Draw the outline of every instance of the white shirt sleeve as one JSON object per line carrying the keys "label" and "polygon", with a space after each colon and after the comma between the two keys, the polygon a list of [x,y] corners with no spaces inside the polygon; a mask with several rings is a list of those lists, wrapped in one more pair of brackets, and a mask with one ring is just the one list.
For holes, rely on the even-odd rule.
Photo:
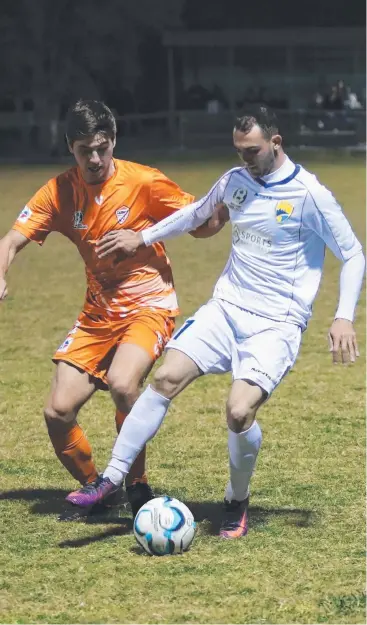
{"label": "white shirt sleeve", "polygon": [[205,197],[198,201],[190,204],[159,222],[155,225],[146,229],[141,232],[145,245],[148,246],[160,241],[176,237],[187,232],[194,230],[210,218],[214,211],[216,204],[223,201],[225,189],[232,173],[228,172],[218,180]]}
{"label": "white shirt sleeve", "polygon": [[305,201],[305,215],[304,224],[316,233],[339,259],[344,263],[340,274],[340,291],[339,302],[335,318],[343,318],[352,321],[359,296],[364,275],[365,261],[362,248],[341,208],[330,191],[318,183],[312,189],[308,189],[308,194]]}

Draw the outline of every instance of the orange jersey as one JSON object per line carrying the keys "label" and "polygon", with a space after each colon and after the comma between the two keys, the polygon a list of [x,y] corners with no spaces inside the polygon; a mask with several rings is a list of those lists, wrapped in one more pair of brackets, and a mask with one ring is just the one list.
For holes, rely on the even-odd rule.
{"label": "orange jersey", "polygon": [[76,166],[52,179],[37,192],[23,209],[13,227],[28,238],[42,244],[50,232],[57,231],[69,238],[78,248],[85,263],[88,289],[84,310],[98,310],[112,317],[121,317],[138,309],[150,307],[164,309],[172,316],[178,315],[177,302],[169,260],[162,243],[140,249],[134,257],[120,259],[117,253],[99,259],[96,254],[95,243],[111,230],[126,229],[141,231],[159,221],[193,201],[193,196],[182,191],[180,187],[158,170],[131,162],[114,159],[115,172],[106,182],[96,185],[86,184]]}

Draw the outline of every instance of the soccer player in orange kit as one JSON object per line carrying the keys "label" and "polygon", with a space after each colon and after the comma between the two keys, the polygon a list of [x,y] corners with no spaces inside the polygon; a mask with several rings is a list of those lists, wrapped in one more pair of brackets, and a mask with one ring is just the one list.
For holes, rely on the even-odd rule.
{"label": "soccer player in orange kit", "polygon": [[[84,486],[99,480],[90,445],[77,420],[78,411],[98,389],[109,389],[116,406],[116,425],[118,431],[137,398],[141,385],[172,334],[178,307],[169,260],[161,243],[142,249],[132,258],[117,254],[103,258],[98,257],[96,244],[107,234],[123,228],[138,231],[143,230],[193,201],[193,197],[158,170],[142,165],[113,158],[113,151],[116,141],[116,121],[110,109],[101,101],[81,100],[69,109],[66,126],[68,148],[75,158],[77,165],[49,181],[37,191],[21,212],[13,227],[0,242],[0,302],[7,296],[6,273],[16,254],[32,240],[42,245],[50,232],[59,231],[77,246],[86,266],[87,290],[83,309],[74,326],[54,355],[56,370],[44,413],[49,436],[57,456],[69,473]],[[143,504],[154,496],[147,482],[145,471],[145,447],[136,460],[125,482],[127,494],[134,515]],[[200,237],[212,236],[225,224],[218,217],[191,234]],[[59,520],[72,520],[84,515],[81,511],[64,511]]]}

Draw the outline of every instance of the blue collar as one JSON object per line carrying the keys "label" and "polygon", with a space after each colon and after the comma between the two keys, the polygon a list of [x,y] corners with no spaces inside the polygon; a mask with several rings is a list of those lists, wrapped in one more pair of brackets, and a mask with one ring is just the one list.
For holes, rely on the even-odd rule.
{"label": "blue collar", "polygon": [[256,182],[265,188],[268,188],[273,187],[278,185],[282,185],[286,184],[296,177],[300,170],[300,165],[295,165],[293,172],[288,176],[285,178],[281,180],[267,183],[268,182],[266,182],[260,178],[255,178]]}

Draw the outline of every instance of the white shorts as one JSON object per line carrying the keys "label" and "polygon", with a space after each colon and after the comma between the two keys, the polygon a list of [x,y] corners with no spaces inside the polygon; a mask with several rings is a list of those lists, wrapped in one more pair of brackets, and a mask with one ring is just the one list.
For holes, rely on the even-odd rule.
{"label": "white shorts", "polygon": [[295,362],[299,350],[301,338],[301,328],[294,324],[276,321],[254,314],[226,301],[214,298],[200,308],[192,317],[188,319],[167,344],[166,349],[175,349],[183,352],[193,360],[204,374],[218,374],[232,371],[233,380],[242,379],[249,380],[260,386],[264,391],[270,395]]}

